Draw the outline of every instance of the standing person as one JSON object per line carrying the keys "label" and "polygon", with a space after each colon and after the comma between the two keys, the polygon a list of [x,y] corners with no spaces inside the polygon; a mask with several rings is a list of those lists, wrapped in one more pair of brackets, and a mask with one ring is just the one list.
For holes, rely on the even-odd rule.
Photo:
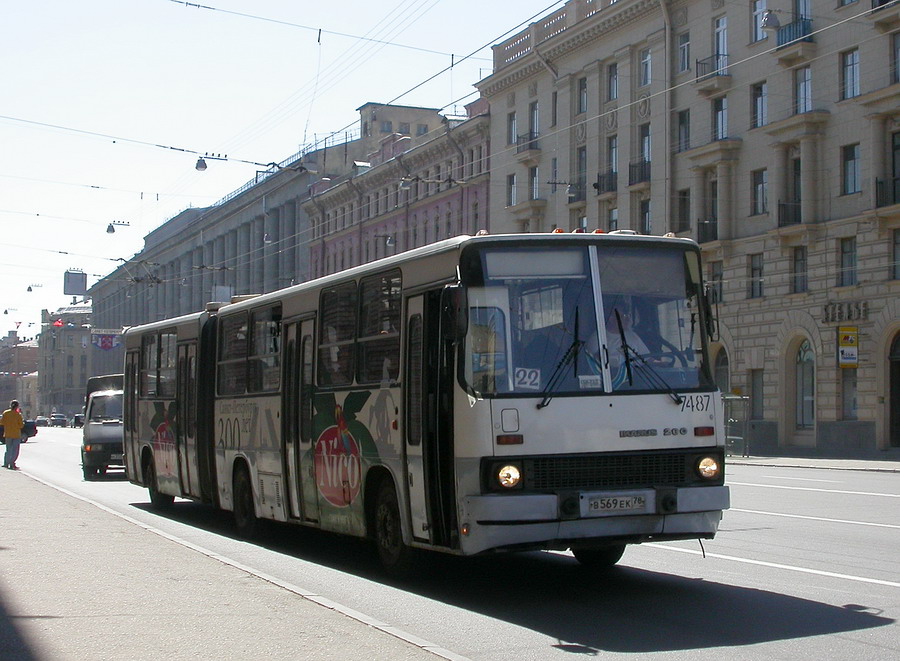
{"label": "standing person", "polygon": [[0,417],[0,424],[3,428],[6,445],[6,450],[3,467],[13,470],[18,470],[15,463],[18,457],[20,444],[22,437],[24,424],[24,420],[19,408],[19,402],[16,400],[11,400],[9,409],[5,410]]}

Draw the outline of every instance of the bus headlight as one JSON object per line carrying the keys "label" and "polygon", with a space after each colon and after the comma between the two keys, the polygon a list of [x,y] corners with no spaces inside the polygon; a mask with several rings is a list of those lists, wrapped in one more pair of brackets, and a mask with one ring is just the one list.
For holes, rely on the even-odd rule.
{"label": "bus headlight", "polygon": [[711,480],[718,478],[721,473],[721,465],[719,461],[716,457],[706,456],[698,460],[696,468],[698,474],[704,479]]}
{"label": "bus headlight", "polygon": [[506,464],[498,469],[496,475],[496,479],[499,485],[505,488],[510,489],[517,487],[521,481],[521,471],[519,467],[513,464]]}

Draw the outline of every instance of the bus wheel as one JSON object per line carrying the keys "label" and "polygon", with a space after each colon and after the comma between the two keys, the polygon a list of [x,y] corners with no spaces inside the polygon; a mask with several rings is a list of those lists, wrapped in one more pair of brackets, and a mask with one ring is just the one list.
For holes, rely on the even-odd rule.
{"label": "bus wheel", "polygon": [[245,539],[253,539],[258,531],[258,520],[256,516],[252,486],[247,468],[239,465],[235,472],[233,483],[233,511],[235,526],[239,535]]}
{"label": "bus wheel", "polygon": [[380,562],[388,571],[400,572],[410,565],[412,550],[404,544],[402,537],[402,530],[397,495],[391,480],[385,479],[379,487],[375,509],[375,525],[374,535]]}
{"label": "bus wheel", "polygon": [[155,464],[152,458],[145,459],[143,474],[148,487],[151,504],[155,509],[165,509],[173,504],[174,500],[174,496],[162,493],[159,490],[155,468]]}
{"label": "bus wheel", "polygon": [[85,481],[89,481],[95,479],[97,472],[97,468],[91,468],[83,465],[83,475]]}
{"label": "bus wheel", "polygon": [[616,545],[612,546],[599,548],[572,548],[572,552],[577,561],[584,566],[589,568],[600,569],[612,567],[621,559],[625,549],[625,545]]}

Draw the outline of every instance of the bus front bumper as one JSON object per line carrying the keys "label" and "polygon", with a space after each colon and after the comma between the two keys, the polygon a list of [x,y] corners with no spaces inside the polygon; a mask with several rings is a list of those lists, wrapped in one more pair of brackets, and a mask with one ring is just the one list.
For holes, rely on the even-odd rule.
{"label": "bus front bumper", "polygon": [[[600,543],[607,538],[611,543],[626,542],[657,541],[715,536],[723,511],[731,505],[728,486],[705,487],[661,489],[644,489],[612,494],[574,493],[470,496],[463,499],[461,549],[464,554],[475,554],[494,549],[563,548],[588,538]],[[629,498],[629,509],[606,511],[593,509],[600,497],[605,498]]]}

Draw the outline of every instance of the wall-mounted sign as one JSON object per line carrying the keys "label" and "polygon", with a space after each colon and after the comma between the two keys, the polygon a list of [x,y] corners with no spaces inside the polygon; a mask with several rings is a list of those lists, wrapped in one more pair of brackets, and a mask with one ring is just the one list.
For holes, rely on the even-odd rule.
{"label": "wall-mounted sign", "polygon": [[846,302],[827,303],[823,307],[823,320],[825,323],[834,322],[868,320],[869,316],[869,301],[850,301]]}
{"label": "wall-mounted sign", "polygon": [[848,327],[838,327],[838,365],[842,368],[858,368],[858,353],[859,331],[857,326]]}

